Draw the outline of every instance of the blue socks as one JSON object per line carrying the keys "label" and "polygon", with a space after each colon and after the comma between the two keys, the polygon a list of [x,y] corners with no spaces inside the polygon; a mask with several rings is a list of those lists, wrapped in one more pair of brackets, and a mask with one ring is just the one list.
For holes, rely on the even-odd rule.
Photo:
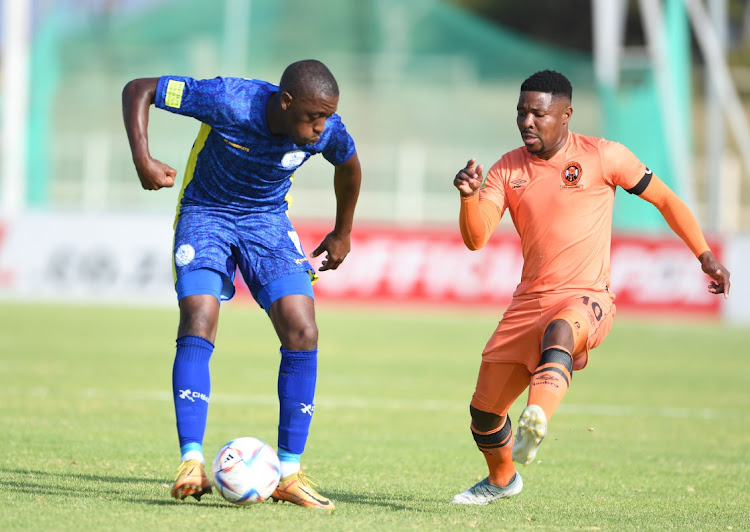
{"label": "blue socks", "polygon": [[307,439],[314,409],[314,397],[317,373],[317,349],[309,351],[291,351],[281,348],[281,361],[278,378],[278,392],[280,411],[278,434],[278,449],[280,458],[284,457],[286,462],[299,462],[299,455],[303,453]]}
{"label": "blue socks", "polygon": [[209,361],[214,348],[213,344],[204,338],[197,336],[185,336],[177,339],[176,344],[176,353],[172,375],[173,396],[175,407],[177,429],[181,451],[183,458],[189,451],[193,457],[196,451],[202,454],[202,445],[206,427],[210,390]]}
{"label": "blue socks", "polygon": [[[206,427],[210,390],[209,363],[214,347],[208,340],[197,336],[185,336],[178,339],[172,375],[172,381],[178,437],[183,458],[202,456],[202,446]],[[314,397],[317,374],[317,349],[309,351],[291,351],[281,348],[281,360],[278,378],[279,416],[278,439],[278,453],[281,461],[288,465],[290,470],[299,468],[300,456],[304,451],[314,410]]]}

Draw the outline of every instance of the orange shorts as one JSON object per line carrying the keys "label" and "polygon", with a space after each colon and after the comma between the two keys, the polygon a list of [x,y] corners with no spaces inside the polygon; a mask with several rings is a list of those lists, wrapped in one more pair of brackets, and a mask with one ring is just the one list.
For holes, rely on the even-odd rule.
{"label": "orange shorts", "polygon": [[[573,327],[576,349],[573,354],[573,370],[581,370],[587,365],[589,350],[599,346],[610,330],[615,313],[614,296],[607,292],[593,292],[583,291],[531,299],[514,299],[484,349],[475,393],[471,404],[481,410],[504,415],[515,400],[529,384],[530,378],[540,362],[542,341],[545,330],[554,317],[561,314]],[[575,318],[587,321],[588,333],[586,338],[576,338],[578,330]]]}

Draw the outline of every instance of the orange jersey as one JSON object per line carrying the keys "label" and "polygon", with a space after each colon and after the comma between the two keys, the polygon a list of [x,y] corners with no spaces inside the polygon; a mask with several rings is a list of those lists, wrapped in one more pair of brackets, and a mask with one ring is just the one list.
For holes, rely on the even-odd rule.
{"label": "orange jersey", "polygon": [[651,172],[627,148],[618,143],[599,138],[584,136],[570,132],[563,148],[549,160],[540,159],[522,147],[509,152],[493,165],[479,194],[479,203],[492,202],[502,215],[507,209],[520,236],[524,261],[521,281],[513,296],[535,296],[573,290],[606,291],[610,281],[610,252],[612,217],[616,185],[637,194],[641,192],[639,185],[647,184]]}

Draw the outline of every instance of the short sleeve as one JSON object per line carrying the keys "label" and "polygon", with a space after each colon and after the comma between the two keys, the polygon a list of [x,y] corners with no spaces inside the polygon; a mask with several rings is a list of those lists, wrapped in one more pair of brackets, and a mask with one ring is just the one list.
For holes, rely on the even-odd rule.
{"label": "short sleeve", "polygon": [[238,78],[219,78],[200,80],[182,76],[164,76],[159,79],[155,97],[155,106],[162,109],[178,114],[192,117],[206,124],[214,127],[233,124],[246,120],[250,113],[252,94],[243,94],[242,80]]}
{"label": "short sleeve", "polygon": [[628,191],[638,191],[640,185],[644,179],[650,179],[651,173],[645,165],[626,147],[620,143],[602,139],[599,149],[600,149],[604,180],[609,184],[619,186]]}
{"label": "short sleeve", "polygon": [[330,131],[328,139],[322,153],[325,159],[335,166],[340,165],[348,161],[354,154],[356,150],[355,144],[338,115],[334,114],[326,121],[326,130]]}

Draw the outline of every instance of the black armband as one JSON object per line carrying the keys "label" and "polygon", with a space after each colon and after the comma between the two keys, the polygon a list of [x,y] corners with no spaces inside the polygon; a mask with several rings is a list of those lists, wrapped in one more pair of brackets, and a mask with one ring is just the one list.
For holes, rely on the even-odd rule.
{"label": "black armband", "polygon": [[631,194],[639,195],[643,193],[649,184],[654,174],[647,168],[645,174],[637,184],[633,187],[625,190]]}

